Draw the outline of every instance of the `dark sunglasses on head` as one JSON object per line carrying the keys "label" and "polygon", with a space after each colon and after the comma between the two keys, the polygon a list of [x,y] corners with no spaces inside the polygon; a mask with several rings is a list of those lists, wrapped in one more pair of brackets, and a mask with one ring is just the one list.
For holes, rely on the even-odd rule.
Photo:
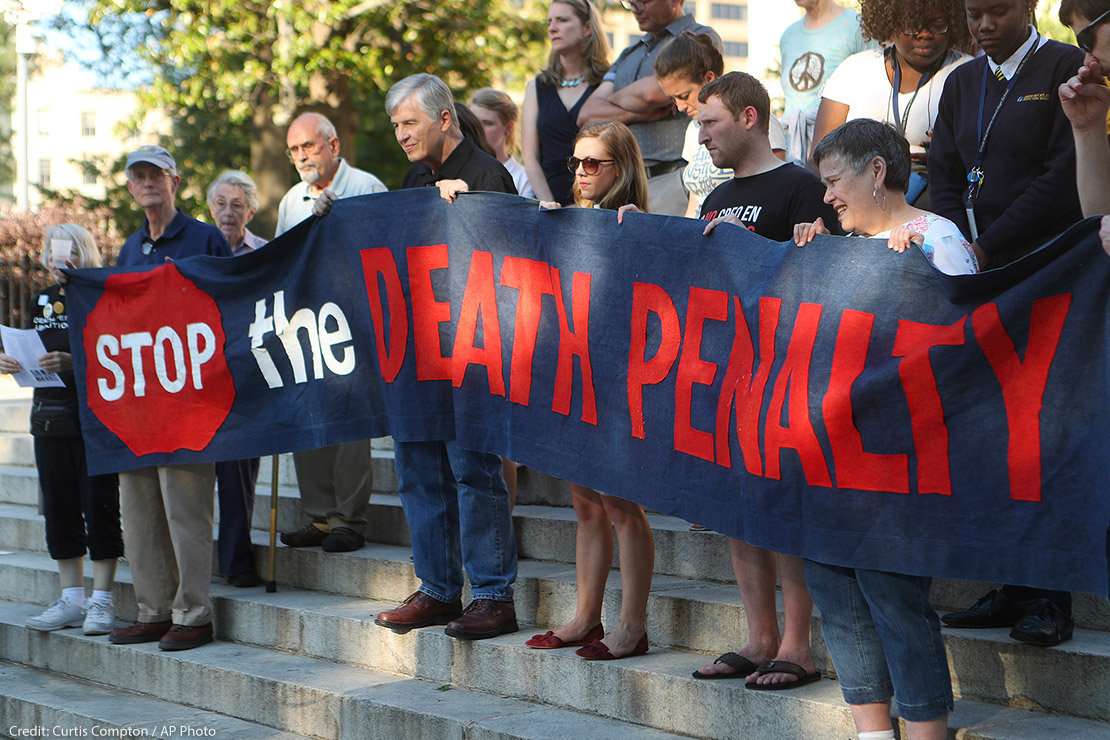
{"label": "dark sunglasses on head", "polygon": [[596,175],[603,163],[610,163],[616,161],[612,159],[600,159],[592,157],[582,159],[572,156],[567,159],[568,170],[573,173],[577,172],[579,164],[581,164],[586,174],[591,175]]}
{"label": "dark sunglasses on head", "polygon": [[1110,15],[1110,9],[1095,19],[1076,34],[1076,42],[1080,49],[1087,53],[1093,53],[1093,47],[1095,42],[1094,35],[1094,28],[1107,20]]}

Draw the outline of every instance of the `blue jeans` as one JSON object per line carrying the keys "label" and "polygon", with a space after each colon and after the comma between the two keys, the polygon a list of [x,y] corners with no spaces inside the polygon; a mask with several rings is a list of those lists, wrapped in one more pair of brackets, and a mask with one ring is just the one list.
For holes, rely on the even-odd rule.
{"label": "blue jeans", "polygon": [[422,582],[421,591],[441,601],[450,602],[460,598],[463,585],[463,566],[470,581],[472,599],[513,601],[512,585],[517,575],[517,553],[507,489],[503,478],[501,459],[496,455],[461,449],[455,441],[395,442],[395,460],[400,496],[410,530],[415,572]]}
{"label": "blue jeans", "polygon": [[820,611],[824,637],[840,681],[845,702],[853,705],[885,702],[895,697],[901,718],[913,722],[929,721],[945,716],[954,706],[946,654],[941,637],[939,618],[928,601],[931,578],[833,566],[805,560],[806,581],[813,599]]}

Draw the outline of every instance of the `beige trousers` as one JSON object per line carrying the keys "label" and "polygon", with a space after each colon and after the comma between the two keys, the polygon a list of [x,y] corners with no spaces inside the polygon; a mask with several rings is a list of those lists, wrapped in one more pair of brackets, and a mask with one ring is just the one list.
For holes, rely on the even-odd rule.
{"label": "beige trousers", "polygon": [[213,513],[215,470],[213,462],[195,464],[149,467],[120,473],[120,498],[126,554],[132,575],[140,622],[155,622],[172,620],[174,624],[194,626],[212,622],[209,595],[213,548]]}

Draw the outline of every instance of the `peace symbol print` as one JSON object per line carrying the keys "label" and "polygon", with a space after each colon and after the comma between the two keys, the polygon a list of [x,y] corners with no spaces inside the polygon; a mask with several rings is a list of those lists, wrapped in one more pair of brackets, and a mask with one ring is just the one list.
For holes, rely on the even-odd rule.
{"label": "peace symbol print", "polygon": [[791,86],[798,92],[806,92],[816,89],[820,84],[823,78],[825,61],[822,55],[816,52],[807,52],[797,59],[793,64],[790,70],[789,77]]}

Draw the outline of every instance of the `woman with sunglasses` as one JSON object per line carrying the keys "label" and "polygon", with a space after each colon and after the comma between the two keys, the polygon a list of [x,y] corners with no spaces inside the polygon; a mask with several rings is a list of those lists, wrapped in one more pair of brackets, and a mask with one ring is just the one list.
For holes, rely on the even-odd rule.
{"label": "woman with sunglasses", "polygon": [[959,67],[950,75],[942,94],[928,159],[931,210],[955,223],[973,245],[982,268],[1002,266],[1029,253],[1082,218],[1076,185],[1075,152],[1070,126],[1059,101],[1057,90],[1083,62],[1083,54],[1077,48],[1045,38],[1030,24],[1037,0],[964,0],[968,31],[986,54]]}
{"label": "woman with sunglasses", "polygon": [[[535,635],[525,643],[531,648],[548,649],[581,646],[577,654],[588,660],[610,660],[645,654],[649,648],[646,626],[646,614],[654,563],[654,546],[649,523],[640,505],[568,481],[577,521],[576,547],[577,605],[573,619],[558,630]],[[574,175],[574,199],[579,207],[614,210],[630,203],[642,212],[648,208],[647,179],[638,144],[626,125],[615,122],[601,122],[584,126],[575,140],[573,154],[565,164]],[[622,592],[620,616],[612,631],[606,634],[601,619],[604,592],[613,557],[613,528],[618,541]],[[557,202],[540,202],[543,208],[558,208]]]}
{"label": "woman with sunglasses", "polygon": [[861,26],[865,34],[886,43],[886,48],[868,50],[851,56],[840,65],[825,85],[816,120],[813,141],[814,146],[829,132],[850,120],[865,118],[888,122],[896,126],[909,142],[916,177],[911,184],[910,197],[922,208],[928,208],[928,197],[921,194],[925,184],[927,152],[945,81],[954,69],[971,58],[962,51],[971,47],[969,30],[964,22],[963,0],[937,0],[931,3],[914,4],[899,0],[861,0]]}
{"label": "woman with sunglasses", "polygon": [[566,159],[571,153],[578,130],[578,117],[584,103],[596,90],[609,67],[607,42],[597,14],[588,0],[558,0],[550,5],[547,24],[551,49],[546,68],[526,86],[522,117],[522,157],[528,180],[538,200],[570,205],[574,200],[572,191],[573,175],[566,170]]}

